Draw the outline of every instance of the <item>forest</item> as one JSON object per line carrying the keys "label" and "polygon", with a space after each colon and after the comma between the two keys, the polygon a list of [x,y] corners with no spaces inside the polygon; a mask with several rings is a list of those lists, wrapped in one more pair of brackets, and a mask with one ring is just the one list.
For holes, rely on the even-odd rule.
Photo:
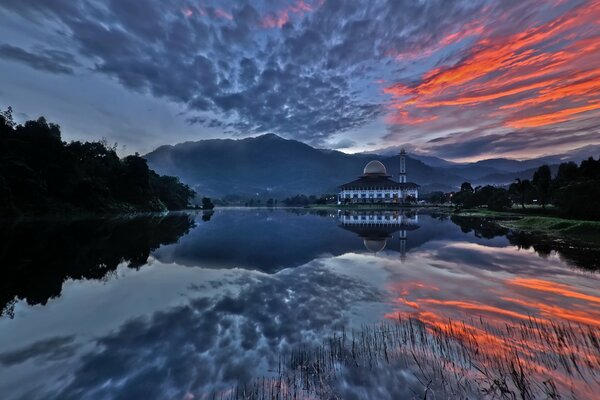
{"label": "forest", "polygon": [[500,187],[486,186],[473,188],[471,184],[467,182],[463,183],[459,192],[453,193],[450,199],[458,208],[470,208],[484,206],[495,211],[501,211],[516,204],[525,209],[527,205],[539,205],[544,210],[549,204],[554,206],[554,211],[562,217],[580,219],[600,220],[600,161],[590,157],[579,164],[569,162],[560,164],[557,174],[553,177],[550,167],[546,165],[540,166],[533,175],[532,179],[518,179],[506,189]]}
{"label": "forest", "polygon": [[81,212],[94,213],[115,213],[177,210],[186,208],[195,196],[195,192],[176,177],[161,176],[149,168],[145,159],[136,154],[121,158],[116,154],[116,145],[111,147],[105,141],[93,142],[75,141],[68,143],[62,140],[60,127],[56,124],[47,122],[44,117],[18,124],[13,121],[12,108],[0,112],[0,216],[41,215]]}

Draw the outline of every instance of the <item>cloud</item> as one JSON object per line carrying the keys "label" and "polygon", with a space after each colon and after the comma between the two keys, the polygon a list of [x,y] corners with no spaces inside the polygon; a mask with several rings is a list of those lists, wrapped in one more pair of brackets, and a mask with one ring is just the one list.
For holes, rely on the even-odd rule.
{"label": "cloud", "polygon": [[58,50],[50,49],[38,49],[34,52],[30,52],[22,48],[3,43],[0,47],[0,58],[22,63],[32,68],[39,70],[56,74],[65,74],[70,75],[74,73],[73,67],[78,64],[72,54]]}
{"label": "cloud", "polygon": [[428,141],[423,147],[429,152],[450,159],[470,159],[474,154],[478,158],[489,156],[502,155],[519,158],[527,155],[531,148],[535,148],[541,154],[552,154],[572,148],[583,147],[590,143],[596,142],[600,136],[600,124],[594,119],[583,120],[566,124],[558,129],[544,128],[535,128],[519,130],[503,130],[496,133],[484,134],[479,130],[467,130],[451,134]]}
{"label": "cloud", "polygon": [[343,149],[350,148],[356,145],[356,141],[349,139],[342,139],[329,145],[330,149]]}
{"label": "cloud", "polygon": [[[459,131],[477,131],[477,135],[471,135],[461,155],[466,156],[486,152],[493,153],[491,146],[498,146],[496,153],[513,149],[536,148],[529,139],[537,132],[537,146],[550,147],[560,137],[565,140],[566,131],[560,124],[581,121],[589,117],[597,117],[600,109],[600,71],[597,66],[600,61],[599,30],[595,21],[600,17],[600,5],[597,1],[571,2],[558,11],[554,5],[532,9],[528,12],[518,6],[495,9],[491,7],[483,9],[475,15],[465,30],[456,36],[451,35],[452,40],[463,41],[469,36],[472,43],[456,53],[458,59],[445,62],[426,71],[417,79],[411,82],[398,82],[384,88],[383,92],[392,98],[388,120],[391,126],[389,139],[402,137],[411,125],[418,125],[421,131],[438,132],[451,126]],[[423,146],[433,152],[441,151],[437,144],[452,142],[464,138],[464,134],[438,135],[439,139]],[[597,131],[589,131],[585,142],[579,144],[588,144],[598,140]]]}
{"label": "cloud", "polygon": [[[387,131],[378,135],[390,145],[409,142],[429,153],[437,151],[430,140],[458,132],[479,131],[479,137],[516,132],[555,127],[597,116],[600,109],[599,30],[595,22],[600,16],[600,7],[596,0],[516,1],[373,0],[365,4],[340,0],[210,1],[200,3],[172,0],[119,1],[5,0],[0,6],[7,12],[20,15],[35,26],[58,32],[60,43],[76,52],[80,65],[92,65],[93,71],[116,80],[125,88],[177,103],[186,111],[188,122],[242,135],[272,132],[322,147],[351,130],[355,141],[360,128],[375,121],[386,123]],[[13,49],[13,57],[42,69],[54,60],[56,73],[72,73],[77,67],[48,53],[32,53]],[[364,142],[372,142],[376,133],[369,133]],[[533,155],[537,146],[526,149]]]}

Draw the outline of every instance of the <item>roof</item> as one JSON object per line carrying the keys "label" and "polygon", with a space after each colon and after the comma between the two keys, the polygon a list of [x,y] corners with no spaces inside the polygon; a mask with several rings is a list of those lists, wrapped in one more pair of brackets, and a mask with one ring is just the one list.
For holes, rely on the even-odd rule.
{"label": "roof", "polygon": [[366,176],[368,174],[377,175],[387,175],[387,171],[385,166],[379,161],[377,160],[373,160],[366,164],[365,168],[364,168],[363,172]]}
{"label": "roof", "polygon": [[353,181],[344,184],[339,186],[341,189],[360,188],[373,188],[380,187],[398,189],[411,189],[420,187],[417,184],[412,182],[402,183],[397,182],[384,175],[385,176],[363,176]]}

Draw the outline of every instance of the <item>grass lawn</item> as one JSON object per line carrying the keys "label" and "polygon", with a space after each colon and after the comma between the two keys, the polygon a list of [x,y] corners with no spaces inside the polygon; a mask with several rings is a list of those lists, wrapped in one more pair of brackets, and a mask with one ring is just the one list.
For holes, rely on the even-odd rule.
{"label": "grass lawn", "polygon": [[579,220],[562,218],[554,216],[555,210],[548,208],[545,210],[536,207],[523,209],[515,208],[503,212],[493,211],[482,209],[464,210],[458,213],[462,216],[484,217],[497,218],[497,223],[504,227],[515,230],[541,233],[552,236],[560,236],[578,238],[589,242],[600,243],[600,221]]}

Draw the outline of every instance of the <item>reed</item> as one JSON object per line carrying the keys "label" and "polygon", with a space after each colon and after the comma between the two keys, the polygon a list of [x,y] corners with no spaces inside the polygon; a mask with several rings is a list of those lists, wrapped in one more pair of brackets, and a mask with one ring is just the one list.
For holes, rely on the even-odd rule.
{"label": "reed", "polygon": [[322,345],[310,348],[303,347],[281,357],[273,376],[258,378],[253,382],[237,386],[226,392],[212,394],[213,399],[235,400],[244,399],[260,400],[341,399],[346,376],[352,371],[367,375],[385,373],[410,374],[409,378],[404,377],[407,392],[415,399],[444,398],[554,399],[563,398],[590,398],[600,386],[600,333],[594,327],[540,321],[532,317],[526,321],[498,326],[481,319],[461,322],[449,321],[441,326],[433,326],[411,318],[392,321],[351,331],[342,328],[333,333]]}

